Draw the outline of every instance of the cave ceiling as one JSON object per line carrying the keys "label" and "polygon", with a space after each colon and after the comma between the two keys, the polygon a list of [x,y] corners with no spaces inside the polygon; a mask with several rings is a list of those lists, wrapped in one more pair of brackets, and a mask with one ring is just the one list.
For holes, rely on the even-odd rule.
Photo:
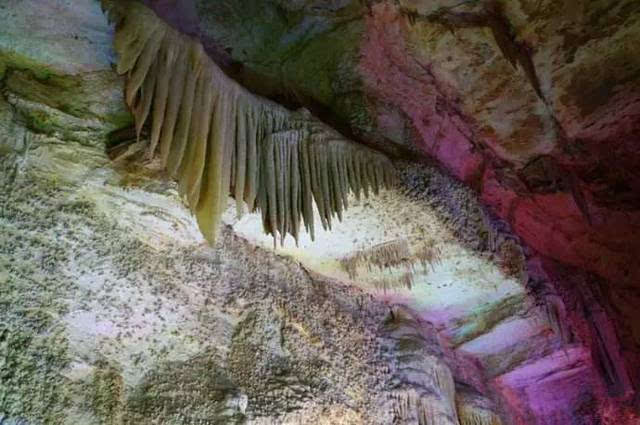
{"label": "cave ceiling", "polygon": [[[8,0],[0,8],[0,172],[3,189],[0,208],[2,305],[0,333],[0,423],[56,424],[187,423],[266,423],[504,425],[637,424],[640,396],[640,266],[640,18],[640,3],[633,0],[528,1],[192,0],[144,0],[162,20],[201,43],[209,57],[239,86],[292,110],[304,109],[352,143],[387,157],[398,175],[395,185],[367,198],[350,195],[342,219],[297,239],[266,234],[260,213],[238,215],[232,198],[222,212],[220,238],[209,244],[176,183],[143,156],[148,132],[135,144],[134,118],[127,108],[113,40],[114,32],[96,0]],[[51,367],[32,368],[44,351]],[[314,208],[315,223],[322,223],[321,212]],[[113,155],[112,144],[125,146]]]}

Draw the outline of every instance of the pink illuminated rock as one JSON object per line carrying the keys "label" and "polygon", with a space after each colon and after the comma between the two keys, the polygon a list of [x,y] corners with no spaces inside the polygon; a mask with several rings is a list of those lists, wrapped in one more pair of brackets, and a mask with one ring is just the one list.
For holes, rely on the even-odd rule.
{"label": "pink illuminated rock", "polygon": [[427,154],[436,158],[462,180],[468,181],[477,173],[482,161],[480,154],[475,152],[471,140],[471,132],[454,103],[448,100],[447,90],[434,76],[429,68],[422,65],[409,55],[404,43],[404,39],[408,22],[399,15],[394,7],[384,3],[374,8],[375,13],[367,22],[367,34],[362,46],[360,70],[365,83],[366,90],[399,107],[411,120],[420,137],[418,142],[419,146]]}

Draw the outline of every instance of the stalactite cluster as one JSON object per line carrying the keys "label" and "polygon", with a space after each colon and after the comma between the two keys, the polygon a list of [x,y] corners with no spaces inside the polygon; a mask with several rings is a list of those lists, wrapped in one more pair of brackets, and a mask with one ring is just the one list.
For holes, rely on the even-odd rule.
{"label": "stalactite cluster", "polygon": [[476,395],[471,395],[467,393],[458,393],[456,396],[457,411],[460,425],[502,425],[502,422],[499,416],[495,413],[493,408],[488,406],[489,400],[483,397]]}
{"label": "stalactite cluster", "polygon": [[480,410],[469,409],[465,410],[459,410],[459,415],[460,425],[501,425],[502,423],[499,417],[495,413],[488,411]]}
{"label": "stalactite cluster", "polygon": [[381,278],[372,280],[371,285],[377,289],[381,289],[384,293],[388,290],[401,289],[407,289],[411,290],[413,286],[414,282],[413,277],[413,273],[409,271],[410,272],[405,272],[396,277],[396,275],[384,276]]}
{"label": "stalactite cluster", "polygon": [[395,423],[416,423],[420,425],[447,425],[458,423],[456,405],[456,390],[453,376],[448,366],[435,353],[431,351],[421,325],[413,314],[404,308],[394,308],[390,320],[384,325],[388,336],[394,343],[398,361],[396,365],[394,378],[398,383],[391,393],[392,402]]}
{"label": "stalactite cluster", "polygon": [[374,267],[381,270],[391,267],[409,267],[411,264],[411,253],[408,241],[405,239],[397,239],[381,243],[367,249],[361,249],[341,260],[342,266],[352,279],[356,277],[357,273],[357,268],[362,265],[366,265],[369,271],[372,271]]}
{"label": "stalactite cluster", "polygon": [[427,393],[421,394],[413,390],[408,391],[401,391],[393,394],[392,397],[394,401],[394,415],[395,423],[416,423],[419,425],[450,425],[452,421],[451,417],[438,410],[443,401],[439,398]]}
{"label": "stalactite cluster", "polygon": [[358,275],[358,267],[366,267],[369,272],[376,270],[384,272],[394,269],[402,269],[402,273],[385,276],[372,282],[376,288],[384,290],[398,288],[412,289],[416,263],[422,265],[423,270],[427,270],[429,266],[433,269],[440,261],[441,251],[431,243],[427,242],[420,244],[418,249],[412,250],[407,239],[403,238],[385,242],[366,249],[361,249],[340,260],[342,268],[346,271],[351,279],[355,279]]}
{"label": "stalactite cluster", "polygon": [[249,211],[261,210],[265,231],[283,242],[286,234],[291,234],[297,241],[302,221],[313,239],[314,226],[313,202],[315,201],[324,229],[330,229],[333,217],[342,218],[349,192],[369,194],[394,183],[394,171],[390,161],[383,155],[346,139],[334,130],[316,120],[305,110],[292,112],[278,104],[252,94],[231,79],[209,58],[198,40],[180,33],[161,20],[153,11],[136,1],[118,0],[103,0],[103,6],[116,24],[115,49],[119,57],[117,72],[127,76],[125,99],[134,115],[138,137],[145,125],[150,125],[147,159],[157,159],[178,182],[179,191],[196,215],[201,230],[208,241],[215,242],[220,219],[229,195],[235,197],[239,215],[247,205]]}
{"label": "stalactite cluster", "polygon": [[440,249],[432,243],[425,243],[413,254],[416,259],[422,266],[425,270],[428,266],[433,270],[435,269],[435,265],[441,262],[442,253]]}

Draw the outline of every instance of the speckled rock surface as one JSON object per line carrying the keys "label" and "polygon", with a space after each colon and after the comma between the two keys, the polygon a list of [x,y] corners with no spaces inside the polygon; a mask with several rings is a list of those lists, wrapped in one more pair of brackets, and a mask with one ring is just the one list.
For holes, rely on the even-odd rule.
{"label": "speckled rock surface", "polygon": [[[612,349],[627,375],[623,399],[632,400],[640,387],[638,315],[634,310],[640,295],[640,276],[636,261],[640,251],[640,226],[638,170],[640,131],[640,65],[637,41],[640,37],[640,9],[637,1],[580,1],[576,2],[486,1],[414,1],[309,1],[286,7],[276,1],[256,1],[259,7],[243,8],[232,2],[195,2],[200,11],[203,33],[219,41],[232,58],[244,64],[237,76],[249,86],[315,107],[318,114],[389,152],[412,156],[414,148],[433,159],[480,194],[482,201],[512,226],[514,230],[542,259],[535,268],[555,276],[545,290],[571,307],[598,301],[595,310],[604,309],[622,346]],[[557,264],[581,275],[573,289],[560,281]],[[582,294],[597,286],[597,295],[584,302]],[[348,28],[354,30],[336,42],[331,38]],[[314,60],[301,60],[309,54]]]}
{"label": "speckled rock surface", "polygon": [[[194,424],[269,423],[386,424],[398,417],[391,395],[397,385],[391,377],[405,364],[395,346],[387,343],[385,328],[391,309],[364,291],[307,271],[298,263],[251,244],[226,229],[217,247],[207,246],[175,191],[175,185],[149,170],[132,163],[112,162],[105,153],[106,133],[131,123],[121,98],[122,83],[110,69],[88,71],[51,67],[52,57],[22,47],[48,35],[43,30],[22,42],[3,33],[3,42],[13,41],[11,54],[2,56],[0,111],[0,228],[3,236],[0,240],[0,421],[4,424]],[[68,10],[47,27],[59,31],[64,21],[86,25],[87,10],[61,2],[49,2],[47,8]],[[435,403],[455,414],[452,372],[445,392],[435,380],[422,382],[420,389],[438,395]],[[441,353],[419,362],[426,375],[435,363],[444,371],[449,370]]]}
{"label": "speckled rock surface", "polygon": [[[637,45],[640,28],[637,2],[579,2],[566,7],[548,2],[464,2],[456,6],[450,2],[376,2],[367,8],[359,2],[306,2],[304,7],[284,7],[273,1],[256,1],[256,7],[244,7],[231,2],[197,3],[202,15],[202,31],[221,42],[244,67],[245,84],[259,86],[269,82],[252,82],[252,72],[275,79],[268,89],[297,95],[302,102],[310,98],[330,116],[366,138],[386,137],[386,143],[412,145],[438,160],[456,176],[477,188],[498,214],[509,220],[533,247],[544,254],[609,278],[630,282],[638,281],[632,258],[638,250],[637,207],[637,148],[639,107]],[[550,220],[557,224],[553,233],[543,225]]]}
{"label": "speckled rock surface", "polygon": [[[171,183],[155,171],[127,161],[112,162],[104,152],[108,133],[132,123],[122,101],[122,81],[112,70],[111,31],[96,1],[14,0],[0,6],[0,366],[0,424],[232,424],[537,424],[637,424],[638,353],[637,288],[637,175],[637,51],[638,14],[635,2],[586,2],[574,8],[520,1],[497,6],[482,2],[398,2],[314,1],[186,2],[174,10],[167,2],[148,0],[175,25],[199,36],[230,73],[250,88],[292,106],[304,105],[340,130],[396,157],[402,185],[374,199],[356,202],[334,231],[274,250],[256,226],[258,217],[225,215],[227,224],[217,247],[207,247]],[[428,246],[435,256],[430,264],[381,271],[362,265],[353,278],[344,267],[344,258],[382,243],[405,241],[413,254]],[[433,158],[448,171],[424,163]]]}
{"label": "speckled rock surface", "polygon": [[0,410],[9,417],[26,418],[32,423],[65,424],[176,423],[244,423],[298,411],[301,424],[321,411],[341,410],[365,423],[384,423],[391,414],[377,398],[383,396],[387,372],[375,336],[388,311],[361,291],[313,279],[299,265],[248,245],[227,230],[217,249],[205,246],[195,224],[169,184],[144,179],[135,187],[123,187],[123,175],[113,168],[101,149],[22,130],[22,138],[14,131],[7,140],[25,140],[25,146],[3,144],[1,273],[2,295]]}

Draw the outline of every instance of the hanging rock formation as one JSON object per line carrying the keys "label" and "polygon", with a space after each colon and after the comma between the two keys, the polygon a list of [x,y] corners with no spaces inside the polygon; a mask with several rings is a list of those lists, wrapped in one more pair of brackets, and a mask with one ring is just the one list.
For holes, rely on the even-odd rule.
{"label": "hanging rock formation", "polygon": [[[2,424],[108,425],[162,423],[345,424],[549,425],[638,423],[638,372],[637,203],[637,2],[411,1],[148,0],[130,4],[139,27],[121,20],[116,34],[95,0],[7,0],[0,5],[0,285],[0,420]],[[398,183],[374,197],[357,199],[357,192],[384,183],[392,162]],[[187,70],[200,70],[190,102],[164,94],[187,87]],[[213,145],[233,160],[220,169],[207,167]],[[218,238],[213,246],[202,237],[201,227],[212,240],[217,210],[223,210]],[[272,238],[298,236],[298,243],[274,248]],[[315,221],[315,242],[301,228]],[[224,144],[209,144],[214,127]],[[141,40],[150,28],[164,37]],[[112,64],[133,67],[121,77]],[[236,219],[237,209],[260,209]],[[255,163],[250,159],[253,133],[256,137]],[[213,181],[219,196],[201,188]],[[200,208],[201,225],[191,215]]]}
{"label": "hanging rock formation", "polygon": [[138,139],[147,120],[152,123],[147,158],[159,157],[161,167],[178,180],[181,195],[188,201],[207,240],[214,243],[228,195],[232,193],[236,200],[238,213],[242,213],[244,202],[250,211],[262,210],[264,230],[275,238],[279,233],[282,244],[287,233],[298,239],[301,219],[313,237],[313,199],[318,207],[324,228],[330,228],[332,219],[336,214],[340,220],[350,190],[358,196],[393,185],[393,166],[383,155],[344,139],[341,135],[311,118],[304,110],[294,114],[277,104],[253,95],[228,77],[206,54],[200,41],[180,33],[158,18],[152,10],[136,1],[107,1],[102,4],[116,26],[115,49],[118,54],[118,74],[127,74],[126,101],[135,116]]}

